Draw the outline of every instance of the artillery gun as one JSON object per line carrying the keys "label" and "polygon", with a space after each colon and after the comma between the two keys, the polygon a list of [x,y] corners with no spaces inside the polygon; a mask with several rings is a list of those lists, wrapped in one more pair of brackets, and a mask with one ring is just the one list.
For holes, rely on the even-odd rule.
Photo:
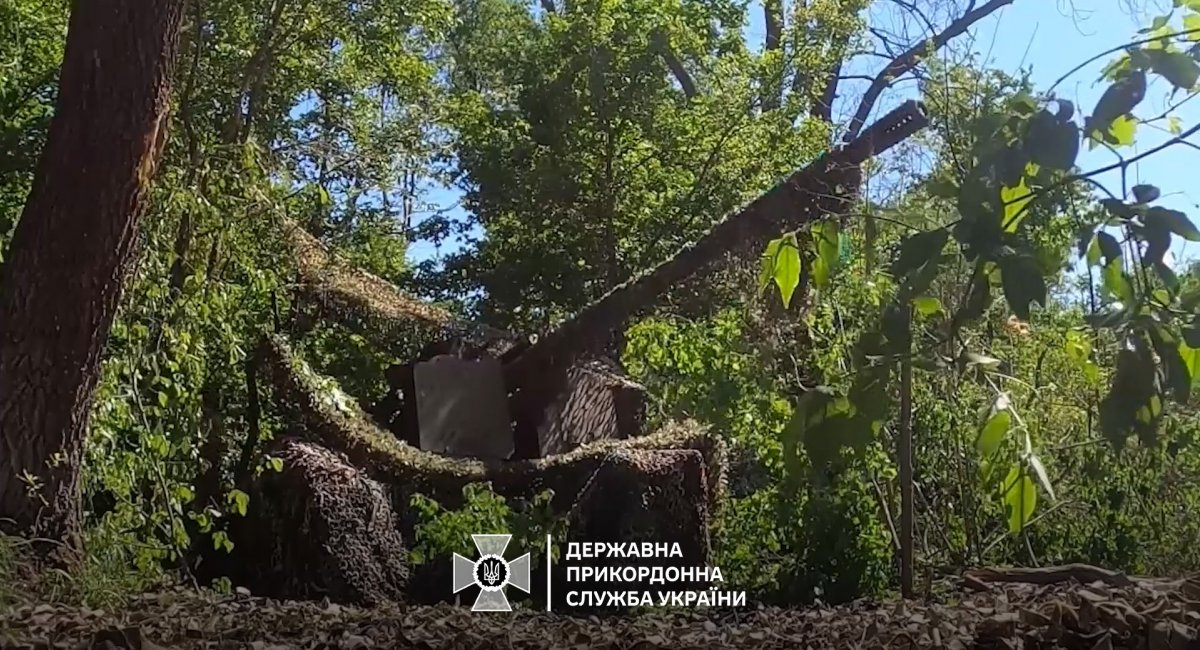
{"label": "artillery gun", "polygon": [[[418,523],[409,503],[419,493],[452,510],[462,504],[468,483],[485,483],[504,498],[529,499],[549,491],[552,512],[566,520],[567,541],[679,541],[684,551],[679,566],[704,566],[710,552],[709,532],[725,492],[726,463],[723,439],[695,422],[673,422],[648,435],[640,434],[640,389],[597,353],[630,318],[659,305],[668,291],[728,256],[762,250],[768,238],[830,216],[843,217],[859,191],[862,163],[926,126],[926,117],[919,103],[911,102],[894,111],[843,148],[825,154],[711,229],[709,233],[655,268],[628,281],[536,340],[461,322],[446,311],[404,295],[387,281],[337,261],[316,239],[294,224],[288,231],[300,276],[295,307],[319,312],[289,320],[293,335],[330,316],[406,363],[390,368],[391,406],[378,399],[373,414],[315,373],[287,343],[287,331],[268,336],[247,364],[250,430],[234,480],[252,493],[249,513],[231,522],[228,538],[237,546],[236,557],[205,552],[202,568],[265,594],[291,598],[317,595],[354,602],[381,599],[443,597],[449,578],[437,566],[409,567],[405,547]],[[258,389],[254,376],[262,368],[286,432],[271,448],[285,463],[281,473],[266,472],[252,482],[243,470],[258,441]]]}
{"label": "artillery gun", "polygon": [[516,457],[529,458],[544,455],[546,419],[568,385],[570,369],[579,360],[600,347],[634,315],[657,305],[671,287],[690,278],[729,254],[742,254],[763,248],[767,240],[787,228],[797,228],[829,216],[843,216],[857,196],[861,183],[861,165],[868,159],[887,150],[924,128],[929,123],[922,104],[910,100],[881,119],[844,147],[825,154],[712,228],[707,234],[655,268],[619,286],[523,350],[508,355],[503,370],[512,422]]}
{"label": "artillery gun", "polygon": [[[887,150],[926,126],[927,118],[920,102],[908,101],[882,118],[845,146],[826,153],[716,225],[708,233],[656,267],[625,282],[550,331],[530,338],[454,319],[449,313],[404,296],[382,279],[357,271],[358,280],[335,279],[314,283],[309,292],[322,301],[368,314],[368,319],[390,323],[397,312],[438,328],[433,340],[405,363],[387,369],[388,392],[370,409],[377,423],[414,447],[452,456],[492,459],[526,459],[557,455],[591,441],[639,436],[644,412],[644,389],[623,375],[619,365],[600,351],[631,318],[660,304],[670,289],[688,281],[720,261],[752,255],[783,230],[799,228],[827,217],[843,217],[860,192],[862,163]],[[303,232],[297,247],[302,268],[318,266],[324,254],[318,242]]]}

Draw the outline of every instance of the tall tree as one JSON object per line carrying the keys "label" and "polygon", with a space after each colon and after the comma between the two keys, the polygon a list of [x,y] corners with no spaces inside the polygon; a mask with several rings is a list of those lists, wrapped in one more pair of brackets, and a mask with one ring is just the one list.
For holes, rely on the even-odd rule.
{"label": "tall tree", "polygon": [[148,188],[165,140],[171,74],[179,39],[185,0],[78,0],[72,8],[56,107],[35,178],[0,274],[0,437],[5,449],[0,464],[0,519],[6,527],[40,538],[65,541],[68,549],[77,548],[80,522],[79,470],[91,399],[99,374],[99,361],[120,298],[123,280],[130,264]]}

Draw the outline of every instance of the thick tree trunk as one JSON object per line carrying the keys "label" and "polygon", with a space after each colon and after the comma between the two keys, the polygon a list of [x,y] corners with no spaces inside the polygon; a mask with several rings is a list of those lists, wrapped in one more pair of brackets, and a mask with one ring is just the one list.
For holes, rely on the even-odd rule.
{"label": "thick tree trunk", "polygon": [[147,193],[165,138],[171,69],[176,54],[185,0],[75,0],[72,10],[56,109],[33,185],[0,274],[0,475],[0,526],[23,534],[67,542],[67,549],[77,549],[80,520],[79,471],[92,394],[97,384],[101,354],[121,295]]}

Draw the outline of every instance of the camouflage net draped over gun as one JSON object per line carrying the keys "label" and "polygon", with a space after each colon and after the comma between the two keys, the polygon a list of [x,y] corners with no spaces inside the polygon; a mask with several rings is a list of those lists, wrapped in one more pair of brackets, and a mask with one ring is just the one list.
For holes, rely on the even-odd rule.
{"label": "camouflage net draped over gun", "polygon": [[285,234],[295,258],[299,279],[296,295],[304,302],[319,307],[325,315],[362,333],[378,346],[391,349],[399,345],[416,348],[422,345],[416,342],[455,336],[463,337],[485,347],[498,356],[520,340],[516,335],[483,325],[461,321],[449,311],[406,294],[384,279],[355,267],[340,259],[322,243],[296,223],[288,221],[284,224]]}
{"label": "camouflage net draped over gun", "polygon": [[[632,541],[680,541],[686,552],[683,561],[693,566],[707,562],[710,530],[725,489],[724,444],[707,430],[691,422],[671,424],[653,434],[632,439],[599,441],[558,456],[524,461],[486,461],[446,457],[414,448],[383,431],[335,383],[314,373],[279,336],[266,339],[256,356],[293,437],[285,438],[274,453],[286,460],[281,476],[264,475],[252,490],[253,507],[245,519],[235,521],[230,533],[235,553],[225,562],[205,563],[214,574],[235,577],[254,592],[284,597],[324,596],[345,602],[372,602],[405,596],[427,599],[414,591],[429,584],[443,591],[448,579],[436,573],[414,580],[395,561],[405,556],[403,537],[411,535],[416,524],[407,507],[414,493],[424,494],[451,509],[462,506],[462,487],[469,483],[486,482],[506,498],[531,498],[545,489],[554,490],[553,509],[568,520],[569,540],[592,541],[588,536],[613,525],[635,536]],[[627,495],[629,503],[618,508],[611,495]],[[395,535],[380,532],[393,522]]]}
{"label": "camouflage net draped over gun", "polygon": [[[707,564],[710,529],[725,489],[725,451],[720,439],[692,423],[670,425],[652,435],[621,440],[593,440],[589,431],[579,433],[588,444],[554,456],[513,461],[487,461],[445,457],[416,449],[377,426],[354,401],[296,357],[281,336],[267,338],[256,354],[293,435],[305,441],[285,440],[279,452],[292,460],[281,478],[260,480],[255,490],[263,522],[251,519],[233,528],[235,548],[247,549],[240,561],[257,569],[244,575],[279,596],[307,596],[320,592],[339,600],[393,599],[409,585],[408,572],[396,562],[415,523],[406,513],[411,496],[419,492],[452,509],[459,506],[466,483],[487,482],[504,497],[529,498],[546,489],[554,490],[553,509],[567,516],[575,540],[680,542],[687,567]],[[670,287],[691,277],[726,254],[750,250],[788,226],[798,226],[829,215],[843,215],[860,190],[860,163],[923,127],[926,119],[918,104],[911,103],[890,114],[845,148],[825,155],[714,228],[709,234],[652,270],[622,285],[529,347],[505,356],[505,368],[519,456],[538,451],[538,432],[548,415],[575,427],[569,416],[550,408],[570,384],[571,369],[631,316],[656,304]],[[314,238],[295,227],[288,232],[296,251],[301,297],[332,309],[339,320],[375,333],[383,346],[396,344],[396,324],[417,322],[427,327],[482,332],[504,348],[509,335],[455,322],[449,313],[405,296],[384,280],[341,264]],[[290,527],[306,532],[298,539],[283,532]],[[595,422],[581,417],[577,426],[588,427]],[[274,539],[261,543],[264,531]]]}

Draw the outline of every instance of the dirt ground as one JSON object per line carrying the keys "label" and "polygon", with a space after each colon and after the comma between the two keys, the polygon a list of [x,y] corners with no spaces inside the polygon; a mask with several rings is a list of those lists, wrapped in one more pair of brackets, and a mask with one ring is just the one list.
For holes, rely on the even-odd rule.
{"label": "dirt ground", "polygon": [[579,617],[542,612],[476,613],[454,605],[356,608],[325,602],[274,601],[237,593],[229,595],[183,589],[143,595],[129,601],[117,612],[33,602],[21,603],[0,612],[0,647],[190,648],[419,648],[423,649],[510,648],[608,648],[617,649],[810,648],[814,650],[853,648],[1045,648],[1182,650],[1200,647],[1200,580],[1113,579],[1102,575],[1095,581],[1045,573],[1015,577],[1023,582],[1005,582],[1006,577],[982,572],[957,584],[933,601],[858,602],[836,607],[816,606],[800,609],[750,607],[734,611],[660,612],[624,617]]}

